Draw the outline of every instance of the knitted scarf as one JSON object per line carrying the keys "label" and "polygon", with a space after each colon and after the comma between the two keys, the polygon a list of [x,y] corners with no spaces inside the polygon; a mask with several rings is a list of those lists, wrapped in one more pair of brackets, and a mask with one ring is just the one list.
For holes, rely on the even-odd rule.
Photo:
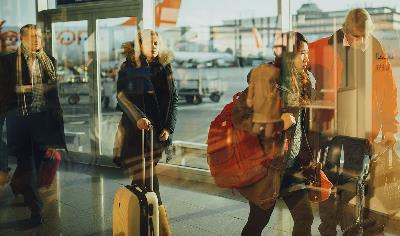
{"label": "knitted scarf", "polygon": [[38,50],[40,51],[34,52],[29,52],[21,43],[21,45],[17,50],[17,66],[16,70],[17,74],[16,73],[17,79],[17,85],[23,85],[22,74],[22,58],[23,54],[27,55],[30,57],[36,57],[38,60],[41,67],[51,80],[48,83],[56,82],[57,78],[56,76],[56,72],[53,64],[50,59],[46,54],[43,49]]}
{"label": "knitted scarf", "polygon": [[23,85],[22,66],[22,56],[25,56],[27,60],[28,66],[30,69],[30,77],[32,85],[32,99],[30,104],[27,104],[27,99],[25,93],[19,94],[18,99],[19,109],[22,109],[22,114],[25,115],[27,114],[29,110],[36,112],[40,111],[46,103],[44,95],[43,72],[47,74],[49,79],[46,84],[54,84],[56,81],[56,73],[53,65],[50,59],[42,49],[36,52],[30,52],[22,44],[17,50],[16,72],[17,82],[17,87]]}

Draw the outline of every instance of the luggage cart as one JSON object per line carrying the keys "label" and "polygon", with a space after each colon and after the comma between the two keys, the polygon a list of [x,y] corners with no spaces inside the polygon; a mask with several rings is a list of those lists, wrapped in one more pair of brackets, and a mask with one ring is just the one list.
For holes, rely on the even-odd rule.
{"label": "luggage cart", "polygon": [[175,70],[174,74],[176,81],[176,85],[178,94],[180,98],[184,98],[187,103],[195,104],[196,105],[202,103],[204,97],[209,97],[211,101],[215,102],[219,102],[223,93],[218,68],[191,69],[184,68],[180,68]]}
{"label": "luggage cart", "polygon": [[67,101],[69,105],[75,105],[80,103],[82,99],[80,98],[83,96],[89,97],[89,86],[87,82],[61,82],[63,83],[59,83],[59,92],[60,98],[67,98]]}

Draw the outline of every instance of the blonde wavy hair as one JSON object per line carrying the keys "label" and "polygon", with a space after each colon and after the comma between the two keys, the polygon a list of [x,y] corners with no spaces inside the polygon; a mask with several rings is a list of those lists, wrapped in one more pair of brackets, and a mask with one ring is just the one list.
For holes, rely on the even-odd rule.
{"label": "blonde wavy hair", "polygon": [[354,28],[355,28],[361,31],[365,31],[367,33],[372,33],[374,29],[374,25],[372,21],[371,17],[367,10],[366,10],[362,8],[357,8],[349,11],[346,16],[343,25],[343,31],[346,33],[351,33],[353,29]]}

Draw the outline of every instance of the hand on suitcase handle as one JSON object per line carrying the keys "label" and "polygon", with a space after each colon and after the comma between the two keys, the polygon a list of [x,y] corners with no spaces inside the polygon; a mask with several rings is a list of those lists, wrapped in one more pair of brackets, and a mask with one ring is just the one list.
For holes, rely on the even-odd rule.
{"label": "hand on suitcase handle", "polygon": [[151,128],[151,124],[150,120],[149,120],[146,118],[142,118],[138,120],[137,123],[137,127],[141,130],[146,129],[146,130],[150,128]]}

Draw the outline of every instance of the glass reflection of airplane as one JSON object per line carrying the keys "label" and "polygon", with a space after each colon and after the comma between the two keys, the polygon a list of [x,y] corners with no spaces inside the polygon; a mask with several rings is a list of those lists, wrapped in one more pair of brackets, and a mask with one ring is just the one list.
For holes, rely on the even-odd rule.
{"label": "glass reflection of airplane", "polygon": [[200,52],[178,51],[174,51],[174,60],[176,64],[180,66],[189,68],[190,67],[194,68],[205,67],[214,67],[212,66],[223,67],[234,66],[236,62],[235,58],[232,54],[220,52]]}

